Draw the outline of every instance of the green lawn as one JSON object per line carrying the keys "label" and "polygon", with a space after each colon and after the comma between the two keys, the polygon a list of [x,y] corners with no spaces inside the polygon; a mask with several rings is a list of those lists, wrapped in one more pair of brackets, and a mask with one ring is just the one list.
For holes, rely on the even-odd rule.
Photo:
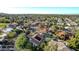
{"label": "green lawn", "polygon": [[0,32],[0,35],[2,35],[2,32]]}
{"label": "green lawn", "polygon": [[0,28],[7,28],[5,27],[9,24],[5,23],[0,23]]}

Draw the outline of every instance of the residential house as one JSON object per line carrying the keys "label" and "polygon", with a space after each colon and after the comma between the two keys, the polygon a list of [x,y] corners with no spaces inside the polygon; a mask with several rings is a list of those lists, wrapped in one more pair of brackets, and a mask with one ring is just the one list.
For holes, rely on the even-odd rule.
{"label": "residential house", "polygon": [[75,35],[71,32],[67,30],[63,31],[62,30],[57,32],[56,31],[56,35],[60,38],[64,38],[62,39],[67,40],[69,39],[73,36]]}
{"label": "residential house", "polygon": [[60,37],[60,36],[64,36],[65,34],[65,32],[61,30],[60,30],[56,32],[56,35]]}
{"label": "residential house", "polygon": [[41,23],[35,22],[29,25],[29,30],[32,30],[30,31],[35,32],[38,27],[38,25]]}
{"label": "residential house", "polygon": [[64,24],[61,18],[58,18],[57,23],[57,25],[64,25]]}
{"label": "residential house", "polygon": [[33,35],[35,36],[30,37],[30,42],[33,43],[34,46],[38,46],[43,40],[44,39],[44,35],[42,33],[38,33],[38,34]]}
{"label": "residential house", "polygon": [[47,25],[43,24],[39,24],[37,30],[38,33],[44,33],[48,32],[48,28]]}
{"label": "residential house", "polygon": [[11,28],[16,28],[17,27],[17,23],[12,23],[7,26]]}

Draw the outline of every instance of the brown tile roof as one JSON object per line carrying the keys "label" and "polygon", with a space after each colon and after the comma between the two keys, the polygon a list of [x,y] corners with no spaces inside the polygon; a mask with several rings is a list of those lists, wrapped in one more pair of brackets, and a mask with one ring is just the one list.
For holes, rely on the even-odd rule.
{"label": "brown tile roof", "polygon": [[57,32],[58,37],[59,36],[61,36],[65,35],[65,32],[64,31],[59,31],[61,32]]}

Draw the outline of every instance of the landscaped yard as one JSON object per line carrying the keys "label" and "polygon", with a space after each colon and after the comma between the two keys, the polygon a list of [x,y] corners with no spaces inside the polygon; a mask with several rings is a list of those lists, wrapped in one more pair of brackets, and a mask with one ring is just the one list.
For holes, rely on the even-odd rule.
{"label": "landscaped yard", "polygon": [[7,24],[8,23],[0,23],[0,28],[6,28]]}
{"label": "landscaped yard", "polygon": [[2,35],[2,32],[0,32],[0,35]]}

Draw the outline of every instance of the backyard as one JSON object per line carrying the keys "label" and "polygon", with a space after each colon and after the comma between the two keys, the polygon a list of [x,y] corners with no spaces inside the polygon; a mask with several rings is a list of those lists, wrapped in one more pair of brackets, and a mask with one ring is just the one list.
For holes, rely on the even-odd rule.
{"label": "backyard", "polygon": [[6,23],[0,23],[0,28],[6,28],[8,24]]}

